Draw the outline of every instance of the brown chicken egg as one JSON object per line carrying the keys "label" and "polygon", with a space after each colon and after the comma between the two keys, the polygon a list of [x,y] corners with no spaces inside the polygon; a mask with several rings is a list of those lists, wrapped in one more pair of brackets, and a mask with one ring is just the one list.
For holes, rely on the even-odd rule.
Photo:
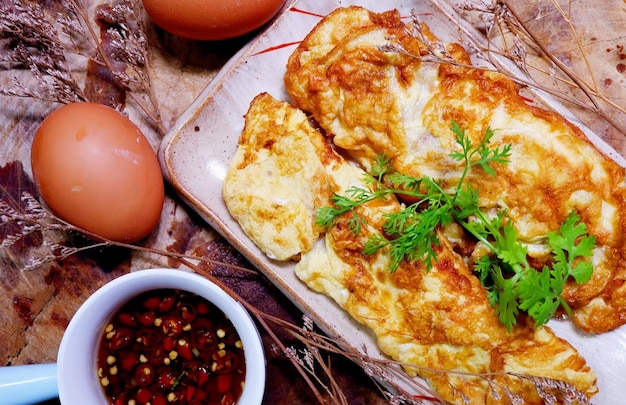
{"label": "brown chicken egg", "polygon": [[174,3],[170,0],[142,0],[145,10],[154,23],[170,33],[189,39],[200,40],[219,40],[236,37],[253,31],[268,22],[281,8],[286,0],[185,0]]}
{"label": "brown chicken egg", "polygon": [[150,144],[135,124],[118,111],[100,104],[86,102],[64,105],[47,116],[35,133],[31,151],[31,163],[34,180],[43,200],[58,217],[97,236],[119,242],[134,243],[149,234],[159,221],[164,199],[164,183],[158,160]]}

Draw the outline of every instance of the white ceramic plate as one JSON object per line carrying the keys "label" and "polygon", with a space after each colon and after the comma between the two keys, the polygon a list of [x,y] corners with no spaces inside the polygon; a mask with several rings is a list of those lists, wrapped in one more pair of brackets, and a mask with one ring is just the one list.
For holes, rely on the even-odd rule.
{"label": "white ceramic plate", "polygon": [[[357,4],[378,12],[397,7],[406,16],[413,8],[442,40],[458,40],[459,28],[449,18],[459,21],[451,8],[439,9],[429,3],[405,0],[387,1],[371,0],[339,1],[299,0],[285,8],[270,27],[236,55],[223,69],[182,117],[164,140],[160,152],[160,157],[165,176],[187,202],[213,227],[238,249],[326,332],[354,348],[365,348],[370,356],[381,356],[370,331],[355,322],[329,298],[312,292],[293,274],[294,263],[281,263],[270,260],[249,240],[229,214],[221,195],[222,183],[230,160],[234,154],[243,125],[243,118],[252,99],[261,92],[268,92],[277,99],[289,100],[282,81],[286,62],[297,41],[302,40],[322,16],[338,7]],[[598,376],[599,394],[593,399],[596,404],[619,404],[626,395],[626,328],[597,336],[584,335],[566,321],[553,321],[549,324],[556,332],[574,345],[587,360]],[[623,158],[610,149],[593,134],[587,131],[591,139],[623,164]],[[570,117],[565,110],[547,96],[539,94],[543,101]],[[480,35],[461,21],[460,25],[465,35]]]}

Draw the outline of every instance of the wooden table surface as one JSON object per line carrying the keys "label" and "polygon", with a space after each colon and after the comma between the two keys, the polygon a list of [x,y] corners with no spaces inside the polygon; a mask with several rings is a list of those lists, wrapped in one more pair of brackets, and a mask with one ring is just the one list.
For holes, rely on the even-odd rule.
{"label": "wooden table surface", "polygon": [[[80,247],[89,243],[78,235],[59,232],[37,232],[15,245],[0,250],[0,337],[0,361],[5,365],[53,362],[64,330],[75,311],[88,296],[108,281],[124,273],[151,267],[182,267],[177,260],[161,255],[114,247],[84,251],[31,270],[24,270],[25,264],[45,248],[44,240],[54,239]],[[146,28],[149,50],[149,70],[152,80],[152,88],[160,104],[160,126],[143,119],[130,100],[130,96],[108,81],[98,69],[89,69],[87,62],[75,62],[74,68],[82,76],[91,101],[109,104],[116,100],[128,100],[128,113],[140,126],[156,150],[163,135],[210,81],[229,58],[252,37],[211,43],[184,40],[165,33],[148,22]],[[23,97],[0,96],[0,200],[19,202],[22,191],[37,195],[30,174],[29,150],[34,132],[43,118],[59,104]],[[159,250],[188,254],[208,261],[212,260],[248,267],[246,260],[187,207],[172,191],[168,188],[160,225],[139,245]],[[257,308],[297,324],[301,324],[301,313],[259,274],[233,270],[226,266],[205,266]],[[286,358],[277,351],[266,333],[262,332],[268,360],[266,404],[307,403],[315,402],[306,384]],[[377,387],[358,367],[339,357],[332,360],[335,378],[344,391],[349,403],[386,403]],[[623,155],[626,148],[622,133],[602,118],[583,110],[577,111],[587,124]],[[617,68],[621,56],[612,51],[626,45],[616,40],[604,45],[606,59]],[[2,69],[0,73],[0,85],[7,85],[12,75],[11,69]],[[612,87],[624,89],[624,77],[618,75]],[[12,231],[10,227],[0,224],[0,234],[3,238]],[[611,96],[622,101],[626,90],[618,90]],[[25,72],[26,83],[36,86],[36,81]],[[100,1],[96,1],[90,8],[90,19]],[[625,27],[622,36],[612,33],[610,38],[623,38],[626,33]],[[281,335],[288,344],[293,341],[286,335]],[[2,7],[10,1],[0,0]],[[15,66],[23,74],[23,67]]]}

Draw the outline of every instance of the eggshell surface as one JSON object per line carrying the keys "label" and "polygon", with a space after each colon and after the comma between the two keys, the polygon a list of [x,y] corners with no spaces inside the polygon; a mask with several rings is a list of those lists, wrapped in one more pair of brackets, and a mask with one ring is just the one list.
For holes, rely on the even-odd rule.
{"label": "eggshell surface", "polygon": [[133,243],[148,235],[160,219],[164,197],[164,187],[162,173],[156,156],[150,144],[135,124],[116,110],[99,104],[86,102],[64,105],[47,116],[35,133],[31,151],[31,161],[33,177],[43,200],[58,217],[97,236],[119,242]]}
{"label": "eggshell surface", "polygon": [[286,0],[186,0],[173,2],[169,0],[142,0],[145,10],[154,23],[170,33],[186,38],[197,40],[219,40],[237,37],[253,31],[268,22],[281,8]]}

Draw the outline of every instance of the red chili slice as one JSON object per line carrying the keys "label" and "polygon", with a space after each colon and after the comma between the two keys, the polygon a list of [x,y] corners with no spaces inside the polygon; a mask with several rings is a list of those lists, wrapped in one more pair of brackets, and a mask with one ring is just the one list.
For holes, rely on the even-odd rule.
{"label": "red chili slice", "polygon": [[167,337],[175,338],[179,336],[183,331],[183,324],[180,319],[170,316],[162,316],[161,330],[163,334]]}
{"label": "red chili slice", "polygon": [[152,365],[145,363],[136,368],[134,375],[136,384],[140,387],[146,387],[152,384],[155,379],[155,371]]}
{"label": "red chili slice", "polygon": [[134,352],[127,351],[119,353],[118,358],[118,364],[120,368],[124,371],[130,371],[138,364],[139,360],[139,355]]}
{"label": "red chili slice", "polygon": [[229,351],[224,354],[225,355],[215,354],[212,356],[217,365],[213,371],[218,374],[226,374],[231,373],[238,369],[238,363],[237,358],[232,351]]}
{"label": "red chili slice", "polygon": [[171,296],[167,296],[162,299],[158,306],[157,311],[160,312],[164,312],[168,311],[173,307],[176,302],[176,297],[172,295]]}
{"label": "red chili slice", "polygon": [[217,345],[217,338],[215,334],[212,330],[203,328],[196,328],[193,332],[191,337],[193,346],[202,351],[208,351],[214,349]]}
{"label": "red chili slice", "polygon": [[157,380],[157,381],[159,388],[166,390],[170,390],[173,386],[176,379],[171,370],[172,369],[164,369],[166,370],[162,370],[158,373]]}
{"label": "red chili slice", "polygon": [[175,351],[176,350],[178,354],[179,355],[186,360],[191,360],[195,357],[188,342],[183,340],[178,340]]}
{"label": "red chili slice", "polygon": [[120,313],[117,317],[118,321],[123,325],[131,327],[135,327],[137,326],[137,322],[135,318],[132,314],[126,313]]}
{"label": "red chili slice", "polygon": [[153,397],[151,401],[150,400],[151,405],[168,405],[168,402],[166,397],[163,393],[159,392],[157,392]]}
{"label": "red chili slice", "polygon": [[171,337],[165,337],[163,340],[163,349],[167,352],[173,351],[176,345],[176,339]]}
{"label": "red chili slice", "polygon": [[223,394],[229,392],[232,386],[232,375],[226,374],[222,375],[218,375],[217,378],[217,388],[218,392]]}
{"label": "red chili slice", "polygon": [[205,315],[209,313],[210,311],[210,306],[205,302],[201,302],[197,304],[196,308],[196,312],[201,315]]}
{"label": "red chili slice", "polygon": [[146,298],[143,302],[143,307],[148,310],[152,311],[156,310],[159,306],[161,300],[159,297],[155,296],[151,296]]}
{"label": "red chili slice", "polygon": [[142,325],[145,327],[148,327],[152,325],[157,317],[155,312],[153,311],[149,311],[141,314],[137,317],[137,321]]}
{"label": "red chili slice", "polygon": [[140,388],[137,392],[136,397],[136,401],[141,404],[144,404],[149,403],[153,396],[153,393],[147,388]]}
{"label": "red chili slice", "polygon": [[119,350],[129,345],[133,339],[134,335],[133,331],[128,328],[118,328],[120,329],[115,329],[108,333],[110,337],[107,341],[107,345],[108,349],[115,351]]}
{"label": "red chili slice", "polygon": [[198,387],[203,387],[209,380],[211,376],[210,372],[207,366],[202,361],[196,360],[185,362],[183,367],[183,371],[187,376],[190,382],[194,385]]}
{"label": "red chili slice", "polygon": [[141,328],[137,333],[137,337],[136,341],[142,345],[144,350],[148,350],[158,348],[162,340],[161,336],[153,329],[145,328]]}
{"label": "red chili slice", "polygon": [[190,323],[194,321],[196,317],[196,309],[192,306],[194,305],[187,304],[185,303],[180,306],[178,310],[178,315],[181,321],[186,324]]}

